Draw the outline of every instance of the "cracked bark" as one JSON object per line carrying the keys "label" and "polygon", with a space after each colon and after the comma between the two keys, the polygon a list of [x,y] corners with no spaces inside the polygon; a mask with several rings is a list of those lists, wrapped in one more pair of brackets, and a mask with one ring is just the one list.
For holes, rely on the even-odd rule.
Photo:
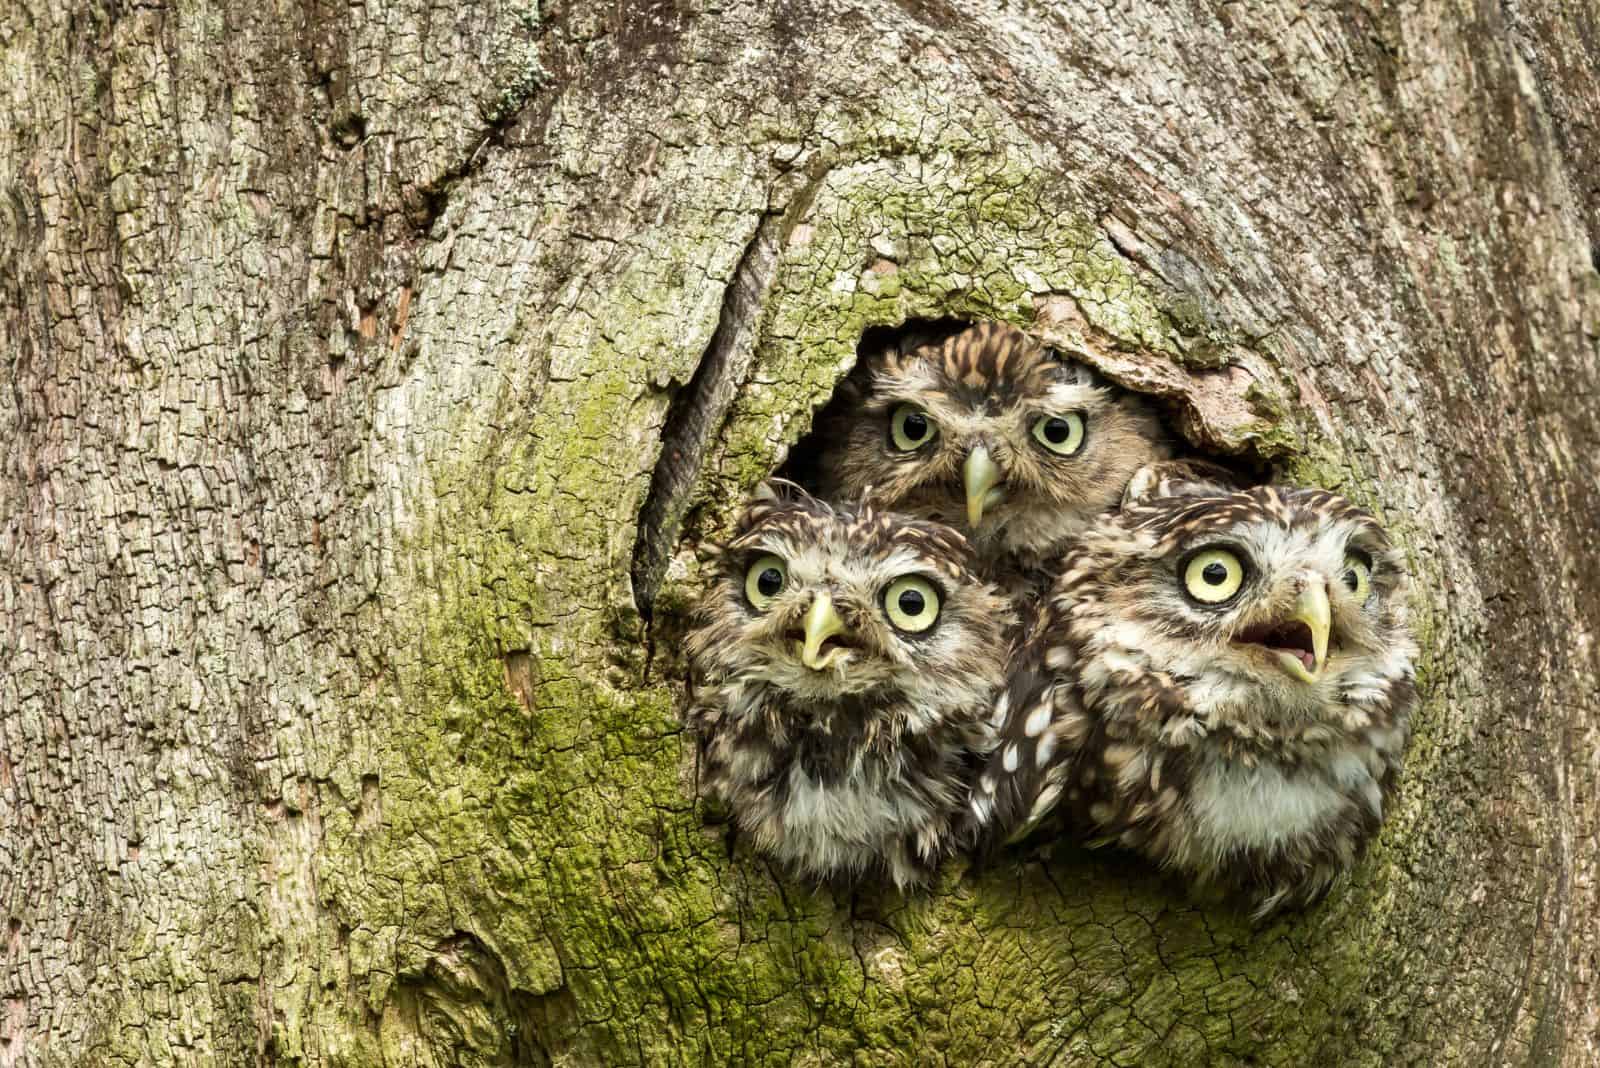
{"label": "cracked bark", "polygon": [[[129,7],[20,0],[0,18],[0,915],[0,1065],[211,1063],[397,1064],[805,1062],[1151,1064],[1591,1064],[1599,1061],[1597,797],[1600,449],[1600,24],[1582,5],[988,4],[555,4]],[[692,746],[679,729],[681,617],[702,542],[804,433],[869,327],[952,315],[1030,323],[1127,384],[1161,396],[1191,440],[1349,493],[1385,515],[1418,572],[1425,698],[1398,808],[1371,858],[1323,907],[1258,930],[1185,900],[1136,864],[1064,848],[945,875],[930,895],[841,898],[782,881],[724,840],[688,795]]]}

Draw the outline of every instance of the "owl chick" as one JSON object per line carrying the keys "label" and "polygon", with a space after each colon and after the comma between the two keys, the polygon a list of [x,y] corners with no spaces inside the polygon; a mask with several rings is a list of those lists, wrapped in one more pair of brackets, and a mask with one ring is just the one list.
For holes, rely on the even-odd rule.
{"label": "owl chick", "polygon": [[1062,561],[1063,572],[1038,611],[995,715],[1001,738],[973,793],[973,814],[999,836],[1020,837],[1064,799],[1069,823],[1095,844],[1119,844],[1191,880],[1247,900],[1257,915],[1317,901],[1378,830],[1394,790],[1416,694],[1402,559],[1373,517],[1330,492],[1264,486],[1242,491],[1165,474],[1157,464],[1135,475],[1122,509],[1088,531]]}
{"label": "owl chick", "polygon": [[944,337],[910,334],[897,346],[869,355],[848,379],[821,422],[821,439],[832,444],[820,459],[820,491],[828,500],[853,501],[870,486],[887,507],[962,528],[976,548],[985,573],[992,576],[1012,563],[1028,569],[1044,562],[1099,514],[1117,503],[1132,473],[1168,452],[1157,416],[1139,396],[1112,389],[1084,366],[1066,360],[1020,330],[1002,323],[981,323]]}
{"label": "owl chick", "polygon": [[832,879],[884,872],[901,888],[927,877],[952,845],[978,754],[990,748],[989,712],[1004,682],[1003,634],[1014,624],[1006,599],[974,575],[971,546],[953,529],[879,510],[868,501],[856,509],[830,507],[788,484],[763,485],[740,519],[700,605],[698,626],[687,642],[698,686],[688,719],[701,735],[703,789],[728,803],[739,828],[752,836],[757,848],[807,876]]}

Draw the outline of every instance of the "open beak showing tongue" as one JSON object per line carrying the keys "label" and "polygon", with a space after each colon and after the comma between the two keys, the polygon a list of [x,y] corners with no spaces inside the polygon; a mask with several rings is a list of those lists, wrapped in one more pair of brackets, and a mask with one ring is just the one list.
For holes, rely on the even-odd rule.
{"label": "open beak showing tongue", "polygon": [[1293,613],[1284,621],[1251,627],[1235,640],[1243,643],[1260,645],[1274,656],[1286,673],[1303,682],[1311,683],[1317,681],[1326,663],[1331,622],[1330,607],[1325,587],[1319,580],[1309,581],[1297,600]]}

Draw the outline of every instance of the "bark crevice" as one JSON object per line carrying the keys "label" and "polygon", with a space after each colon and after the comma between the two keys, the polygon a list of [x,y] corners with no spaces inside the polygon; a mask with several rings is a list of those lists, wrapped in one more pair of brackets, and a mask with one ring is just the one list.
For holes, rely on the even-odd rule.
{"label": "bark crevice", "polygon": [[726,288],[718,324],[690,380],[673,396],[661,433],[662,447],[641,512],[631,571],[635,605],[646,622],[652,618],[653,605],[687,513],[701,468],[715,433],[750,370],[754,354],[754,335],[760,319],[764,299],[775,272],[785,215],[770,212],[762,218]]}

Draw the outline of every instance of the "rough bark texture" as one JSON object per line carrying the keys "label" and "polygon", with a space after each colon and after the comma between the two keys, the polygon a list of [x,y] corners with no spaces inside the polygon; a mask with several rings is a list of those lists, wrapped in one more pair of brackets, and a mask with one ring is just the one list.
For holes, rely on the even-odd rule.
{"label": "rough bark texture", "polygon": [[[931,1063],[1597,1064],[1599,1026],[1600,488],[1600,15],[1586,2],[998,4],[983,0],[391,3],[8,3],[0,20],[0,1067],[77,1064]],[[1063,848],[945,874],[933,894],[838,897],[774,878],[691,801],[692,746],[680,728],[682,610],[698,566],[694,549],[804,433],[869,326],[943,314],[1035,324],[1125,382],[1161,395],[1194,444],[1265,459],[1377,508],[1416,567],[1425,695],[1399,807],[1369,860],[1323,907],[1254,930],[1232,913],[1198,907],[1136,865]]]}

